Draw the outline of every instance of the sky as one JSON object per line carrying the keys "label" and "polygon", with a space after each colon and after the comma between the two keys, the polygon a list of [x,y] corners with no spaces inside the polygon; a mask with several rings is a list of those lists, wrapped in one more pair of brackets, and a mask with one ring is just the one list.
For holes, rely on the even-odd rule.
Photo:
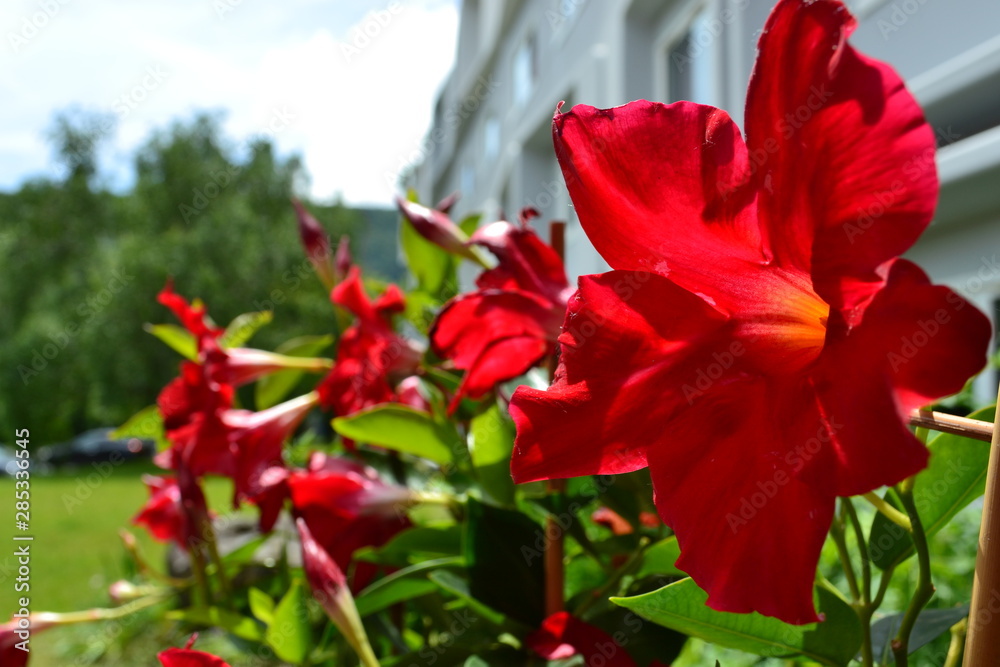
{"label": "sky", "polygon": [[185,0],[129,2],[125,0],[3,0],[0,11],[0,190],[15,190],[26,178],[59,175],[59,167],[46,135],[57,112],[77,109],[109,113],[115,120],[115,130],[100,158],[108,186],[123,190],[133,181],[132,156],[155,128],[167,128],[173,120],[190,120],[197,111],[223,111],[225,133],[237,143],[262,134],[271,135],[281,155],[300,153],[311,180],[309,197],[322,202],[340,197],[349,205],[391,205],[396,177],[429,128],[435,97],[453,64],[458,28],[457,0],[282,0]]}

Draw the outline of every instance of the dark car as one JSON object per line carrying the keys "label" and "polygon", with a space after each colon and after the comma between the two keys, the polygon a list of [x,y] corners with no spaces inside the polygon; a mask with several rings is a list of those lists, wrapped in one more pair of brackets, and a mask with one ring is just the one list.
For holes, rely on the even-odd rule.
{"label": "dark car", "polygon": [[97,428],[85,432],[66,443],[41,447],[37,454],[37,462],[48,467],[80,466],[98,462],[110,461],[117,464],[125,461],[151,458],[156,452],[155,443],[151,440],[132,437],[118,439],[112,438],[113,428]]}

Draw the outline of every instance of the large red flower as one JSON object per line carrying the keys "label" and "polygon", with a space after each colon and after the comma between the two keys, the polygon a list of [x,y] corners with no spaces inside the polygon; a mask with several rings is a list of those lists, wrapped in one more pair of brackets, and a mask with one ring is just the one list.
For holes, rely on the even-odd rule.
{"label": "large red flower", "polygon": [[350,269],[347,277],[332,290],[331,301],[356,315],[356,321],[341,336],[335,365],[318,387],[320,404],[341,417],[381,403],[398,401],[398,384],[416,371],[421,354],[408,340],[395,333],[391,325],[391,317],[405,309],[404,297],[395,285],[391,285],[373,303],[364,291],[360,269],[355,266]]}
{"label": "large red flower", "polygon": [[556,153],[583,228],[614,272],[582,278],[566,317],[560,367],[549,391],[519,388],[510,408],[519,430],[511,470],[517,482],[650,468],[659,513],[677,535],[683,552],[677,564],[709,592],[709,605],[720,610],[769,614],[793,623],[817,621],[812,598],[816,565],[838,496],[851,496],[898,482],[924,468],[929,453],[905,427],[909,411],[955,391],[983,365],[990,329],[987,318],[945,287],[933,286],[917,266],[896,257],[912,244],[931,219],[938,193],[933,132],[894,70],[855,51],[846,41],[856,23],[839,1],[781,0],[767,22],[747,97],[747,143],[724,111],[687,102],[665,105],[641,101],[607,111],[581,106],[553,118]]}
{"label": "large red flower", "polygon": [[572,289],[568,283],[562,261],[554,250],[543,242],[526,224],[531,212],[523,215],[520,226],[499,220],[475,232],[469,242],[485,247],[497,257],[499,265],[482,273],[477,280],[477,291],[456,297],[444,307],[432,327],[430,334],[432,346],[439,356],[452,360],[456,367],[467,372],[449,408],[454,410],[463,397],[480,398],[498,383],[518,377],[553,352]]}

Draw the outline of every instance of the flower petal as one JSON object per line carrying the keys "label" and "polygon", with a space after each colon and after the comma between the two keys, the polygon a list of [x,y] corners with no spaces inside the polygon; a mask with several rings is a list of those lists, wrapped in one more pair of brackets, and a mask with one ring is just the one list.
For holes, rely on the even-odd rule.
{"label": "flower petal", "polygon": [[525,642],[527,647],[547,660],[559,660],[581,655],[585,665],[604,665],[610,667],[635,667],[636,663],[627,652],[624,647],[602,629],[578,619],[566,611],[555,613],[544,620],[541,628],[526,637]]}
{"label": "flower petal", "polygon": [[845,42],[857,23],[840,2],[782,0],[772,12],[760,41],[758,57],[748,91],[746,122],[747,142],[758,191],[760,224],[770,250],[778,264],[812,272],[817,292],[835,307],[852,307],[867,295],[858,283],[881,283],[875,268],[908,249],[931,220],[938,194],[934,136],[918,105],[891,67],[861,55]]}
{"label": "flower petal", "polygon": [[906,428],[908,412],[961,389],[966,380],[985,366],[985,354],[992,329],[986,317],[947,287],[931,285],[923,271],[909,261],[898,259],[892,264],[883,287],[865,310],[862,322],[846,335],[831,335],[813,375],[822,409],[833,425],[835,461],[819,464],[811,476],[832,485],[836,495],[854,495],[900,481],[925,467],[928,452]]}
{"label": "flower petal", "polygon": [[602,110],[580,105],[553,118],[553,133],[556,152],[579,219],[594,247],[614,269],[650,271],[669,276],[688,289],[713,296],[745,270],[745,263],[761,264],[764,260],[750,186],[747,152],[739,131],[726,113],[715,108],[684,102],[666,105],[639,100],[613,109]]}
{"label": "flower petal", "polygon": [[451,359],[457,368],[468,371],[452,404],[457,403],[465,394],[477,399],[490,390],[498,382],[517,377],[539,362],[554,346],[562,316],[549,302],[533,293],[518,291],[486,290],[457,297],[448,303],[433,324],[430,335],[435,352],[443,358]]}
{"label": "flower petal", "polygon": [[818,558],[832,519],[835,501],[832,495],[795,477],[798,453],[785,447],[799,439],[789,433],[808,433],[821,419],[799,387],[753,379],[717,387],[669,423],[669,436],[660,434],[660,443],[647,449],[655,502],[664,522],[675,531],[682,552],[676,566],[686,572],[709,594],[708,605],[716,610],[743,613],[755,611],[797,624],[818,621],[813,604],[813,586]]}
{"label": "flower petal", "polygon": [[616,271],[597,276],[581,276],[579,293],[571,299],[562,336],[560,365],[554,382],[547,392],[519,386],[509,407],[518,432],[511,464],[513,479],[519,483],[543,479],[630,472],[646,466],[646,447],[661,439],[664,422],[679,408],[687,408],[699,364],[712,362],[711,351],[727,349],[728,319],[701,299],[654,273]]}
{"label": "flower petal", "polygon": [[161,652],[157,656],[160,662],[163,667],[230,667],[230,665],[217,656],[200,651],[189,649],[171,648]]}
{"label": "flower petal", "polygon": [[477,285],[482,289],[493,287],[508,289],[513,288],[535,293],[556,304],[565,302],[571,292],[562,260],[553,248],[545,243],[529,228],[516,226],[506,221],[497,221],[480,229],[471,237],[471,242],[487,248],[499,261],[498,266],[483,273],[477,280]]}

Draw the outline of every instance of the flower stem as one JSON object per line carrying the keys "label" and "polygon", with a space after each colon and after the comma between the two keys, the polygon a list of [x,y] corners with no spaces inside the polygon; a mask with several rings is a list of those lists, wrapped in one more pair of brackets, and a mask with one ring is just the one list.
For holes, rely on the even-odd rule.
{"label": "flower stem", "polygon": [[961,663],[968,624],[968,619],[964,618],[950,628],[951,638],[949,647],[943,667],[960,667]]}
{"label": "flower stem", "polygon": [[920,613],[936,591],[931,580],[929,547],[923,527],[913,499],[912,486],[904,483],[896,487],[901,501],[910,519],[912,526],[912,537],[918,560],[918,578],[917,587],[906,611],[896,637],[891,644],[897,667],[907,667],[908,661],[910,635]]}
{"label": "flower stem", "polygon": [[861,496],[868,501],[880,512],[890,520],[906,530],[912,533],[914,529],[910,517],[893,507],[883,499],[873,492],[869,492]]}
{"label": "flower stem", "polygon": [[98,608],[64,613],[56,612],[40,612],[31,615],[32,621],[55,625],[66,625],[107,620],[113,620],[127,616],[162,602],[168,598],[161,596],[148,596],[117,607],[109,608]]}
{"label": "flower stem", "polygon": [[831,535],[837,548],[838,553],[852,598],[855,603],[860,603],[862,599],[857,579],[847,546],[844,528],[844,518],[842,516],[835,519],[831,527]]}
{"label": "flower stem", "polygon": [[[546,546],[544,556],[545,584],[545,612],[547,617],[564,609],[564,572],[563,567],[564,553],[563,530],[556,518],[556,514],[549,514],[546,518]],[[562,510],[566,481],[561,479],[548,481],[548,491],[551,498],[554,502],[554,512],[558,514]]]}
{"label": "flower stem", "polygon": [[607,599],[608,595],[620,582],[626,575],[631,573],[641,563],[646,549],[651,542],[646,536],[640,539],[639,546],[626,562],[613,573],[605,584],[582,602],[573,610],[573,615],[578,618],[582,618],[583,614],[599,601]]}

